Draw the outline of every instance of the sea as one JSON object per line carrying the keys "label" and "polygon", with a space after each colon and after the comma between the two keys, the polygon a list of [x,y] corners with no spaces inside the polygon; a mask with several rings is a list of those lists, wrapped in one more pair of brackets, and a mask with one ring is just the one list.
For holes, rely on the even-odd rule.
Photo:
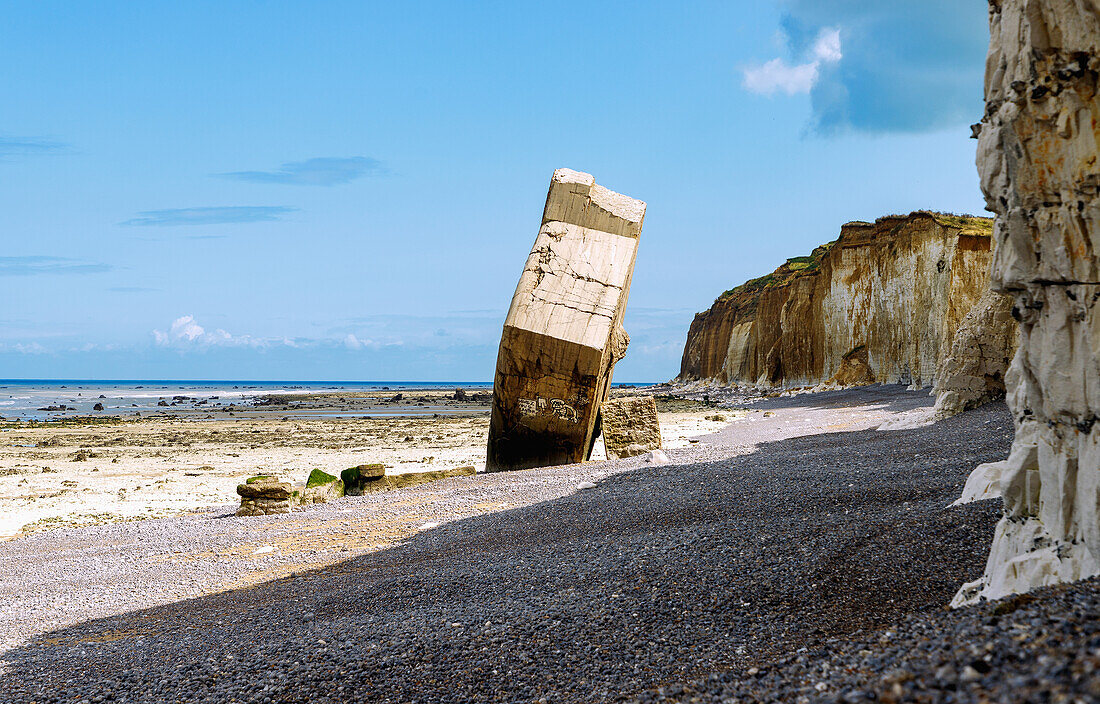
{"label": "sea", "polygon": [[[257,397],[272,394],[305,394],[321,392],[360,391],[392,391],[405,394],[418,391],[461,388],[469,392],[492,390],[492,382],[476,381],[419,382],[401,381],[200,381],[174,380],[0,379],[0,418],[8,420],[49,420],[68,417],[99,415],[131,415],[164,409],[160,401],[171,402],[181,396],[189,400],[205,400],[222,405],[248,405]],[[103,406],[103,411],[93,410],[97,403]]]}

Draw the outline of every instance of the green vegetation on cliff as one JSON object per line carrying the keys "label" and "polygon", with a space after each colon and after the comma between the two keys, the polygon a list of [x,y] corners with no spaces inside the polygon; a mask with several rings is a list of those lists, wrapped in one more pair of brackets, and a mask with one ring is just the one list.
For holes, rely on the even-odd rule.
{"label": "green vegetation on cliff", "polygon": [[[843,233],[840,238],[817,247],[807,256],[792,257],[770,274],[750,280],[734,288],[724,291],[716,301],[722,301],[738,295],[757,293],[768,289],[786,285],[799,277],[816,275],[820,269],[821,261],[830,250],[844,239]],[[963,235],[990,237],[992,235],[993,219],[966,214],[947,213],[932,211],[918,211],[908,215],[892,215],[881,218],[874,224],[860,221],[850,222],[847,226],[872,228],[884,221],[894,220],[907,221],[915,216],[929,216],[942,226],[957,229]]]}

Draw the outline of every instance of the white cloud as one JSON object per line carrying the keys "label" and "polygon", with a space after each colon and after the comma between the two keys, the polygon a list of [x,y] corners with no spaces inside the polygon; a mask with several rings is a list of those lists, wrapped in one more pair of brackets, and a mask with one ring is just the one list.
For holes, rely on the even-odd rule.
{"label": "white cloud", "polygon": [[782,92],[791,95],[809,92],[816,81],[818,74],[818,62],[790,66],[783,59],[777,58],[757,67],[747,68],[743,71],[743,87],[754,93],[766,95]]}
{"label": "white cloud", "polygon": [[278,341],[260,339],[247,335],[235,336],[222,329],[218,329],[208,332],[205,328],[198,324],[192,315],[185,315],[174,320],[168,331],[154,330],[153,334],[155,343],[160,346],[189,347],[234,346],[265,347]]}
{"label": "white cloud", "polygon": [[764,95],[771,95],[780,92],[790,95],[809,93],[818,79],[821,65],[840,61],[843,56],[841,49],[840,31],[836,29],[822,29],[813,45],[809,61],[797,64],[789,64],[782,58],[773,59],[763,64],[743,69],[743,87],[751,92]]}
{"label": "white cloud", "polygon": [[831,63],[840,61],[843,57],[841,49],[840,29],[823,29],[819,34],[813,48],[813,54],[815,58],[823,62],[827,62]]}
{"label": "white cloud", "polygon": [[37,342],[32,342],[28,343],[18,343],[6,345],[0,342],[0,350],[10,350],[22,354],[44,354],[49,353],[47,349]]}

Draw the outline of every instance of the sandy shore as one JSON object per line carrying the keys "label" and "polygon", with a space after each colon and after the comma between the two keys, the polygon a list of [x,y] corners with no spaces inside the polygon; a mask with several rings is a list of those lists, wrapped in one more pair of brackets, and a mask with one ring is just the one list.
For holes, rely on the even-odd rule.
{"label": "sandy shore", "polygon": [[[91,525],[140,518],[169,516],[238,500],[236,484],[257,473],[272,473],[301,484],[314,468],[336,475],[345,468],[367,463],[385,463],[390,474],[470,466],[484,470],[489,403],[484,393],[459,402],[448,390],[418,392],[395,400],[394,392],[326,393],[262,397],[257,405],[215,410],[191,405],[167,408],[152,416],[66,419],[51,423],[0,423],[0,539],[62,525]],[[660,419],[665,448],[685,447],[691,438],[714,431],[743,413],[705,407],[692,401],[662,401]],[[602,444],[598,444],[593,459],[603,459]]]}

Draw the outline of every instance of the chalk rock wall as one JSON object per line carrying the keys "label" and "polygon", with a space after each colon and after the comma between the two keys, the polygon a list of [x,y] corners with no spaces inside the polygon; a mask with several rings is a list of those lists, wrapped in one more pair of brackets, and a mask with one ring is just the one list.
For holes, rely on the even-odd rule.
{"label": "chalk rock wall", "polygon": [[952,340],[950,351],[941,364],[936,375],[935,392],[937,398],[934,414],[936,419],[946,418],[1005,396],[1005,376],[1017,347],[1018,327],[1012,315],[1013,299],[997,292],[987,291],[966,316]]}
{"label": "chalk rock wall", "polygon": [[1100,392],[1100,197],[1098,78],[1100,74],[1100,6],[1093,0],[993,0],[990,4],[991,43],[986,66],[986,111],[979,128],[978,166],[989,209],[996,213],[996,251],[990,276],[993,288],[1014,297],[1013,314],[1020,324],[1020,344],[1007,375],[1008,400],[1016,425],[1016,437],[1008,460],[980,467],[970,479],[964,499],[1001,494],[1006,514],[997,527],[984,577],[960,590],[955,605],[1100,573]]}
{"label": "chalk rock wall", "polygon": [[909,215],[880,218],[875,223],[855,222],[844,225],[838,240],[816,249],[810,256],[791,259],[773,273],[724,293],[709,310],[696,316],[689,331],[678,381],[708,380],[722,384],[785,387],[815,385],[830,381],[840,384],[901,383],[930,386],[958,328],[989,286],[992,221],[986,218],[961,217],[921,211]]}

